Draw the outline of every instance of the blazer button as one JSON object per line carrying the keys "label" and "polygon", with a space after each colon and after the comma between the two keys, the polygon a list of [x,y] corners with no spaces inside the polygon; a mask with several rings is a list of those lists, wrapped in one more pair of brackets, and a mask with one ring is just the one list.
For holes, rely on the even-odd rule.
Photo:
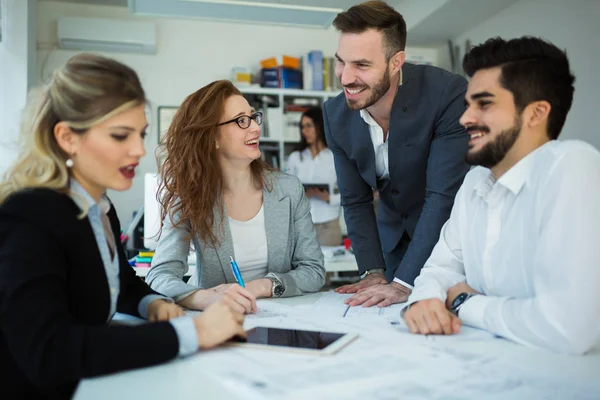
{"label": "blazer button", "polygon": [[399,195],[399,191],[396,190],[392,190],[392,195],[396,196]]}
{"label": "blazer button", "polygon": [[402,220],[406,220],[408,217],[408,215],[406,214],[401,214],[401,218]]}

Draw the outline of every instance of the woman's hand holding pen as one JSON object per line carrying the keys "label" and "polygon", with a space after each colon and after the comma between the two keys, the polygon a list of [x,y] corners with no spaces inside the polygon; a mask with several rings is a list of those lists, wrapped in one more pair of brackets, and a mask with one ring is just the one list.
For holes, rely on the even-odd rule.
{"label": "woman's hand holding pen", "polygon": [[236,312],[224,302],[217,302],[205,309],[204,313],[194,318],[195,325],[198,338],[199,347],[202,349],[208,349],[216,346],[237,335],[244,338],[248,335],[243,329],[243,322],[244,318],[243,314]]}
{"label": "woman's hand holding pen", "polygon": [[218,301],[220,301],[226,304],[234,310],[240,313],[253,313],[257,311],[256,296],[251,291],[236,284],[221,284],[211,289],[215,294],[209,298],[209,304]]}
{"label": "woman's hand holding pen", "polygon": [[194,292],[177,303],[186,308],[196,310],[205,310],[212,304],[216,302],[223,301],[234,310],[241,313],[249,313],[256,312],[257,308],[256,303],[256,296],[250,291],[237,284],[222,284],[209,289],[201,289]]}

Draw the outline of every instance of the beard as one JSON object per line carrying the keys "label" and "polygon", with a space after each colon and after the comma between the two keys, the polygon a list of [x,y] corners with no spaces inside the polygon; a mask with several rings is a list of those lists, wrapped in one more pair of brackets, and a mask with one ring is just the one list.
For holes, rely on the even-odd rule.
{"label": "beard", "polygon": [[[513,146],[518,138],[521,130],[521,120],[520,116],[517,116],[512,127],[502,131],[497,135],[495,139],[486,144],[483,148],[476,152],[468,151],[465,157],[466,163],[470,165],[481,166],[488,168],[492,168],[502,161]],[[482,126],[474,126],[467,129],[469,131],[481,131],[489,133],[489,128]]]}
{"label": "beard", "polygon": [[[349,108],[355,111],[367,108],[371,106],[381,99],[390,88],[390,77],[389,70],[387,67],[382,78],[372,87],[372,91],[371,95],[364,102],[364,104],[360,104],[359,100],[346,98],[347,104]],[[362,87],[359,85],[349,85],[345,88],[352,89],[357,89]]]}

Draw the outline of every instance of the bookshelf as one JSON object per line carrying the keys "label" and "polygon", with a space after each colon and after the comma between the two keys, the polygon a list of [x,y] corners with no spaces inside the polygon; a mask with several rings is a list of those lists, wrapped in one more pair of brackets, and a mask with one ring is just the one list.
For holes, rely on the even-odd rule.
{"label": "bookshelf", "polygon": [[338,95],[341,91],[316,91],[293,89],[250,87],[238,87],[252,107],[263,112],[264,119],[260,144],[263,159],[270,165],[276,168],[285,169],[288,155],[295,150],[300,141],[300,130],[299,126],[302,112],[305,108],[313,106],[322,106],[325,101]]}

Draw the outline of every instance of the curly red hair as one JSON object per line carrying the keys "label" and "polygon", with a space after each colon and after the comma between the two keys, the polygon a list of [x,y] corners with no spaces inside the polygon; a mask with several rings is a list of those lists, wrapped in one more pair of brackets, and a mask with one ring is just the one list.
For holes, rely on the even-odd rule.
{"label": "curly red hair", "polygon": [[[162,178],[159,188],[162,222],[168,215],[175,228],[188,220],[191,230],[191,236],[195,235],[205,243],[214,247],[220,244],[214,231],[215,223],[214,206],[224,216],[223,190],[224,186],[222,173],[216,149],[217,136],[226,101],[229,97],[242,94],[229,80],[219,80],[209,84],[187,97],[178,109],[163,141],[159,147],[159,153],[166,156],[159,170]],[[270,168],[260,158],[253,161],[250,166],[254,180],[266,186],[265,173]],[[219,223],[222,232],[223,218]],[[178,218],[173,217],[178,214]]]}

